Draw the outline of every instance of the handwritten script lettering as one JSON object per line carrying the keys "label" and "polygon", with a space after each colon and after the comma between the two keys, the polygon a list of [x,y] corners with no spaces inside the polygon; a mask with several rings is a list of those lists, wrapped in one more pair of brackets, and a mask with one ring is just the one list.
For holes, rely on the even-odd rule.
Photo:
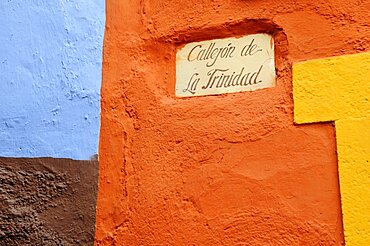
{"label": "handwritten script lettering", "polygon": [[207,95],[247,91],[271,87],[275,87],[274,41],[272,36],[265,34],[255,34],[237,38],[230,38],[213,40],[187,44],[177,52],[176,77],[176,96],[182,97]]}

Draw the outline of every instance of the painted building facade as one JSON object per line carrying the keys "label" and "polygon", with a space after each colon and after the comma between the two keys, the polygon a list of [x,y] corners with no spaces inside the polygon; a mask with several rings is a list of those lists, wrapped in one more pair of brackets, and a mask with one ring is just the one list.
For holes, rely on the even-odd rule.
{"label": "painted building facade", "polygon": [[105,4],[104,0],[90,1],[62,1],[16,0],[0,2],[1,27],[0,32],[0,179],[1,186],[0,197],[0,245],[84,245],[93,244],[95,228],[95,215],[98,169],[97,156],[100,121],[100,97],[103,37],[105,20]]}
{"label": "painted building facade", "polygon": [[[8,224],[2,228],[4,242],[52,242],[64,245],[341,245],[368,245],[370,241],[369,203],[370,195],[370,131],[370,79],[370,41],[369,36],[370,2],[366,1],[255,1],[131,1],[101,1],[58,1],[47,3],[35,1],[27,6],[15,1],[2,3],[0,10],[11,19],[0,32],[5,45],[1,49],[1,67],[4,85],[1,96],[1,139],[5,144],[0,147],[1,179],[6,185],[3,194]],[[176,53],[189,43],[224,38],[240,37],[259,33],[273,36],[276,79],[276,86],[252,91],[194,97],[176,97]],[[11,196],[13,190],[25,190],[37,200]],[[22,233],[35,220],[41,227],[28,234]],[[101,59],[104,18],[105,22],[103,57]],[[26,220],[20,220],[19,211],[23,211]],[[65,230],[72,223],[75,232]],[[100,160],[92,158],[97,153]]]}

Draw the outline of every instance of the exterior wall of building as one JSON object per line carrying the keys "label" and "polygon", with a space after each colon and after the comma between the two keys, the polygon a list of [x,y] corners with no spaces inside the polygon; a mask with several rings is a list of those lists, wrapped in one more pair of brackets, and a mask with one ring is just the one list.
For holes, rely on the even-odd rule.
{"label": "exterior wall of building", "polygon": [[309,123],[327,121],[335,121],[341,197],[344,228],[346,245],[368,245],[370,241],[370,211],[369,207],[370,201],[370,117],[370,53],[361,53],[361,54],[342,56],[316,60],[301,63],[294,65],[294,114],[296,123]]}
{"label": "exterior wall of building", "polygon": [[[26,1],[15,0],[0,2],[0,15],[4,20],[0,29],[0,76],[2,83],[0,94],[0,211],[0,244],[75,245],[140,245],[341,245],[367,245],[370,239],[369,210],[370,145],[369,119],[370,35],[368,25],[370,18],[370,1],[361,0],[241,1],[201,0],[197,1],[137,0],[106,1],[106,24],[104,0],[90,1]],[[275,38],[276,87],[238,93],[181,98],[175,97],[176,65],[176,52],[190,42],[248,35],[266,32]],[[102,48],[104,25],[105,29],[103,59]]]}
{"label": "exterior wall of building", "polygon": [[0,2],[1,27],[0,32],[0,179],[1,186],[0,193],[0,245],[92,245],[95,231],[95,214],[98,168],[97,154],[100,123],[100,101],[102,46],[105,21],[105,0],[87,1],[76,0],[68,1],[13,0]]}
{"label": "exterior wall of building", "polygon": [[[96,245],[150,245],[163,243],[181,245],[267,245],[340,245],[344,243],[336,148],[335,126],[331,122],[299,125],[295,124],[293,117],[292,64],[307,60],[363,52],[370,49],[367,24],[369,17],[369,1],[278,1],[274,0],[262,1],[150,1],[108,1],[102,88],[102,122],[100,144],[100,173],[97,215]],[[176,51],[188,42],[251,34],[260,32],[274,34],[276,50],[277,87],[250,92],[191,98],[175,98],[175,75]]]}
{"label": "exterior wall of building", "polygon": [[97,153],[99,131],[102,46],[105,17],[104,0],[90,1],[60,1],[56,0],[44,1],[35,0],[25,1],[0,1],[0,15],[3,19],[0,30],[0,79],[2,83],[0,93],[0,156],[15,157],[42,157],[71,158],[79,160],[87,160]]}
{"label": "exterior wall of building", "polygon": [[95,228],[95,213],[98,171],[98,160],[84,161],[77,161],[68,159],[44,158],[2,158],[0,160],[0,180],[1,184],[0,195],[0,208],[1,212],[0,221],[0,245],[93,245]]}

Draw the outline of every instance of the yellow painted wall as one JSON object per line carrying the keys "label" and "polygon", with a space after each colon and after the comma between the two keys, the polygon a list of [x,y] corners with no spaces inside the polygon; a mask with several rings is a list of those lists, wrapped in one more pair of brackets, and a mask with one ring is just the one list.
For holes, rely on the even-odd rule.
{"label": "yellow painted wall", "polygon": [[338,154],[341,191],[341,197],[345,235],[347,245],[370,245],[370,156],[370,117],[366,118],[346,119],[336,121],[337,148]]}
{"label": "yellow painted wall", "polygon": [[370,245],[370,117],[370,53],[361,53],[363,54],[350,55],[310,61],[296,64],[293,67],[294,118],[296,123],[308,123],[328,121],[334,121],[336,128],[339,173],[344,230],[346,245]]}
{"label": "yellow painted wall", "polygon": [[328,121],[334,121],[339,119],[365,116],[370,114],[369,98],[370,92],[370,53],[361,53],[361,54],[342,56],[325,59],[316,60],[295,64],[293,70],[294,115],[296,123],[306,123]]}

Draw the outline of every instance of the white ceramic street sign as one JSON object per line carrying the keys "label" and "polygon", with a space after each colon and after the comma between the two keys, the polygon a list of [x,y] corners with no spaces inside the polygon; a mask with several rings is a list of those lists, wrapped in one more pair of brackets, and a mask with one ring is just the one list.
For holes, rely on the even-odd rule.
{"label": "white ceramic street sign", "polygon": [[219,39],[190,43],[186,45],[177,52],[176,62],[176,96],[181,97],[197,96],[228,93],[247,91],[251,91],[275,86],[275,80],[276,76],[275,72],[274,53],[274,41],[272,36],[267,34],[255,34],[237,38],[231,38]]}

